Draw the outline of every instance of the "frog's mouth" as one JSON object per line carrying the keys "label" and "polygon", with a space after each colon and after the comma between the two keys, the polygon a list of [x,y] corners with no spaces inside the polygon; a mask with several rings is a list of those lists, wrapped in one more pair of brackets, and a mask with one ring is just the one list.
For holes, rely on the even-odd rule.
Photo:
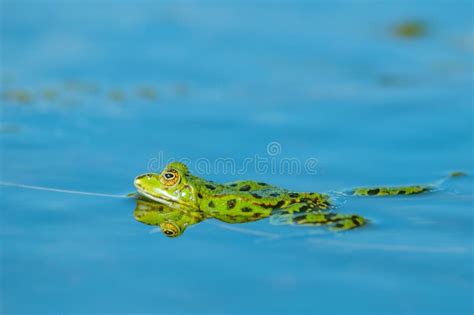
{"label": "frog's mouth", "polygon": [[162,191],[159,191],[157,195],[150,194],[150,193],[144,190],[138,186],[136,186],[137,192],[141,195],[147,198],[152,200],[166,205],[172,207],[177,207],[179,203],[179,201],[175,199],[170,196],[165,195]]}
{"label": "frog's mouth", "polygon": [[187,208],[190,206],[189,205],[182,203],[182,201],[171,195],[169,193],[158,188],[155,188],[155,192],[153,193],[148,192],[150,191],[146,191],[138,185],[136,184],[135,186],[139,194],[149,199],[165,205],[175,209],[180,209]]}

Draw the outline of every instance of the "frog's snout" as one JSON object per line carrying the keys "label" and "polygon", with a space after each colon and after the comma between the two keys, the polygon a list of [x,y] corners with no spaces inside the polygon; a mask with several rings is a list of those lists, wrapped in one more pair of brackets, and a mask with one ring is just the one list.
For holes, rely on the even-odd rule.
{"label": "frog's snout", "polygon": [[144,181],[149,180],[152,178],[151,174],[144,174],[136,177],[134,181],[134,186],[138,188],[138,187],[143,186],[141,185]]}

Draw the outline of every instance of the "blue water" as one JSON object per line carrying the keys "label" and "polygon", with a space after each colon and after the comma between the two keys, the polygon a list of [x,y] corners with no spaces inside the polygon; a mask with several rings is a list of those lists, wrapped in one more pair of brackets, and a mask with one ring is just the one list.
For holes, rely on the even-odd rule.
{"label": "blue water", "polygon": [[[348,1],[332,4],[250,2],[210,3],[131,1],[68,2],[1,1],[1,180],[25,184],[123,195],[133,190],[133,178],[155,164],[149,161],[187,158],[193,171],[197,171],[197,160],[227,158],[241,166],[247,157],[268,156],[267,144],[277,141],[282,151],[274,159],[317,160],[316,172],[262,172],[251,166],[242,174],[216,170],[201,175],[218,182],[250,178],[301,191],[327,191],[366,185],[428,183],[458,169],[473,174],[473,114],[472,99],[474,36],[472,3],[468,2],[359,3]],[[343,233],[328,233],[325,229],[269,225],[267,220],[237,226],[202,223],[188,229],[180,238],[170,239],[133,219],[134,201],[1,187],[1,222],[0,301],[3,314],[473,314],[473,180],[471,176],[451,181],[442,192],[416,197],[376,198],[349,198],[339,211],[360,214],[372,221],[367,227]],[[426,23],[426,35],[416,39],[398,38],[392,33],[395,24],[414,19]],[[30,95],[25,103],[10,94],[21,89]],[[145,86],[157,90],[146,98],[136,93]]]}

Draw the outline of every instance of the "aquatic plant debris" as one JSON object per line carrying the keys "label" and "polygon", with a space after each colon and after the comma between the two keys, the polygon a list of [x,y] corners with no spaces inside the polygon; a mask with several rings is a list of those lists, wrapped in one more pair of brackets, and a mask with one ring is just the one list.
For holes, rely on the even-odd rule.
{"label": "aquatic plant debris", "polygon": [[412,39],[424,37],[427,33],[427,26],[425,22],[418,20],[413,20],[409,21],[406,21],[399,24],[394,27],[393,32],[394,35],[401,38],[405,38]]}

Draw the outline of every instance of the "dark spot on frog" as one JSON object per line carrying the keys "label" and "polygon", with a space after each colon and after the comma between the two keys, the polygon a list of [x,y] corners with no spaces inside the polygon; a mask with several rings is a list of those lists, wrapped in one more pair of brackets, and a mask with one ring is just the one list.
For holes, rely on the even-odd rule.
{"label": "dark spot on frog", "polygon": [[211,200],[208,204],[209,207],[214,208],[215,206],[214,202],[212,201]]}
{"label": "dark spot on frog", "polygon": [[367,194],[370,195],[377,195],[380,191],[380,189],[376,188],[378,189],[371,189],[367,191]]}
{"label": "dark spot on frog", "polygon": [[263,208],[268,209],[281,209],[281,205],[282,207],[285,203],[285,201],[284,200],[280,200],[275,204],[270,204],[272,203],[267,204],[263,204],[257,203],[255,204]]}
{"label": "dark spot on frog", "polygon": [[257,184],[261,186],[266,186],[269,185],[263,182],[258,182]]}
{"label": "dark spot on frog", "polygon": [[258,204],[258,206],[259,206],[266,209],[270,209],[274,208],[274,206],[270,204]]}
{"label": "dark spot on frog", "polygon": [[263,197],[255,193],[251,193],[252,196],[258,199],[261,199]]}
{"label": "dark spot on frog", "polygon": [[198,193],[198,198],[202,199],[203,197],[201,193]]}
{"label": "dark spot on frog", "polygon": [[234,199],[230,199],[232,200],[228,200],[227,203],[227,208],[230,209],[234,208],[236,204],[236,200]]}
{"label": "dark spot on frog", "polygon": [[306,218],[306,217],[304,214],[303,216],[299,216],[293,219],[294,222],[297,223],[302,223],[302,220],[303,222]]}
{"label": "dark spot on frog", "polygon": [[331,206],[329,202],[325,201],[320,204],[320,208],[325,209],[331,208],[329,207]]}
{"label": "dark spot on frog", "polygon": [[236,187],[238,185],[235,183],[229,185],[232,187]]}
{"label": "dark spot on frog", "polygon": [[340,223],[335,224],[335,227],[338,228],[343,228],[344,226],[344,224]]}
{"label": "dark spot on frog", "polygon": [[300,207],[299,210],[300,211],[305,211],[309,209],[310,208],[306,205],[304,205]]}
{"label": "dark spot on frog", "polygon": [[211,190],[215,190],[217,188],[215,186],[208,184],[207,184],[204,186]]}
{"label": "dark spot on frog", "polygon": [[279,201],[278,201],[276,205],[274,206],[275,210],[277,208],[279,208],[285,204],[285,201],[281,200]]}
{"label": "dark spot on frog", "polygon": [[360,226],[361,224],[356,216],[353,216],[351,219],[355,226]]}
{"label": "dark spot on frog", "polygon": [[398,193],[398,195],[401,195],[406,194],[406,191],[402,190],[401,189]]}
{"label": "dark spot on frog", "polygon": [[242,207],[241,210],[243,212],[252,212],[252,209],[249,207]]}
{"label": "dark spot on frog", "polygon": [[276,193],[270,193],[269,195],[273,197],[279,197],[280,195],[281,194],[274,192]]}
{"label": "dark spot on frog", "polygon": [[241,187],[240,187],[239,191],[248,191],[252,188],[251,187],[250,185],[245,185]]}
{"label": "dark spot on frog", "polygon": [[287,195],[291,198],[296,198],[300,195],[297,193],[290,193]]}
{"label": "dark spot on frog", "polygon": [[336,216],[337,218],[337,214],[333,213],[329,213],[325,215],[325,218],[329,220],[333,220]]}

